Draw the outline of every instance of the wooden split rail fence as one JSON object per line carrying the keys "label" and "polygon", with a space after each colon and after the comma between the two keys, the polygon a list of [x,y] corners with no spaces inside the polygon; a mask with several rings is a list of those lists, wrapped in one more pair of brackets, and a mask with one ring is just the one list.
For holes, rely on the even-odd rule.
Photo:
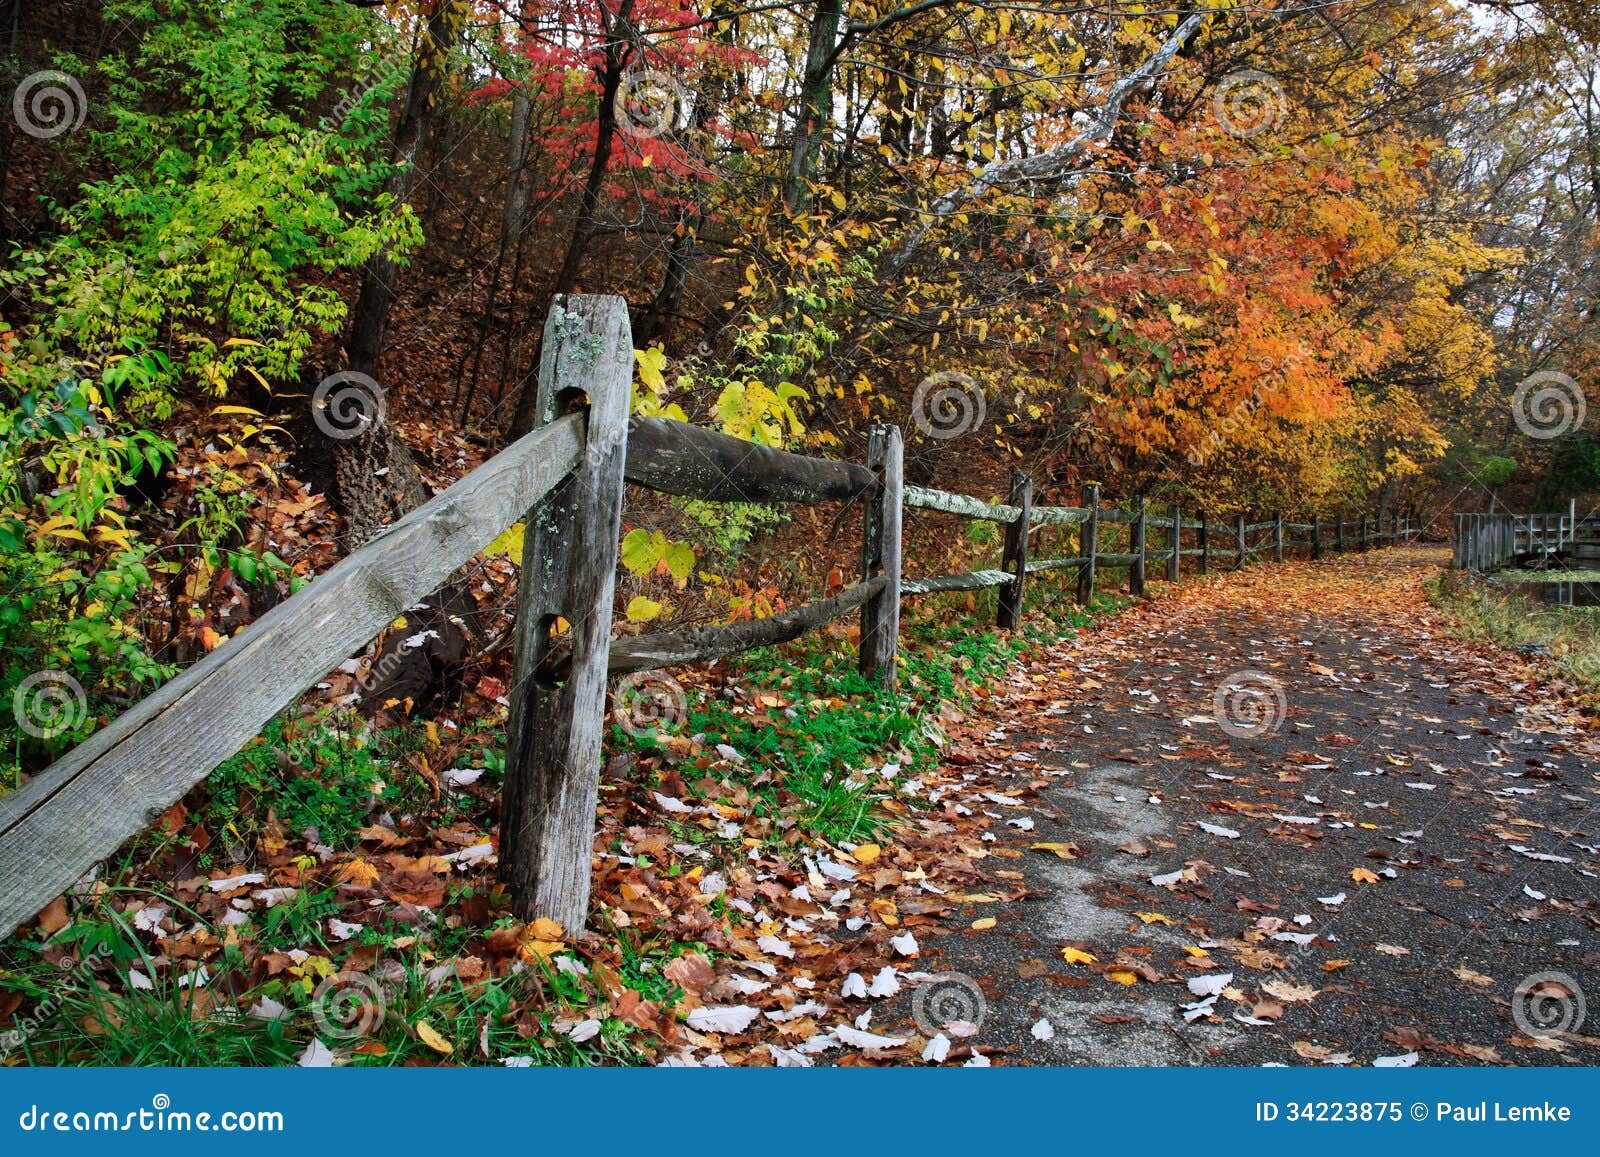
{"label": "wooden split rail fence", "polygon": [[[408,515],[0,801],[0,934],[7,934],[68,888],[246,744],[311,685],[429,595],[515,521],[525,522],[499,841],[499,869],[521,917],[549,916],[570,929],[582,927],[587,907],[608,677],[693,662],[793,639],[855,610],[861,614],[859,669],[893,688],[901,600],[928,594],[996,588],[1000,627],[1019,625],[1029,576],[1058,568],[1076,571],[1076,598],[1092,600],[1102,569],[1127,569],[1129,592],[1142,595],[1151,564],[1176,582],[1188,557],[1202,572],[1296,549],[1319,555],[1404,540],[1414,534],[1410,519],[1293,522],[1187,517],[1177,507],[1157,516],[1139,498],[1131,511],[1105,506],[1091,486],[1084,507],[1035,505],[1032,480],[1017,473],[1005,505],[903,484],[901,432],[890,424],[871,428],[865,465],[823,460],[768,448],[672,420],[629,417],[634,351],[625,301],[619,297],[576,296],[554,303],[542,345],[535,430]],[[864,512],[860,581],[828,599],[755,621],[611,640],[612,611],[625,483],[717,503],[862,503]],[[940,512],[1004,527],[1003,559],[999,568],[914,578],[902,577],[902,520],[907,509]],[[1034,533],[1048,527],[1072,529],[1070,556],[1033,558]],[[1161,550],[1151,550],[1150,531],[1163,535]],[[1126,541],[1108,551],[1117,527]]]}

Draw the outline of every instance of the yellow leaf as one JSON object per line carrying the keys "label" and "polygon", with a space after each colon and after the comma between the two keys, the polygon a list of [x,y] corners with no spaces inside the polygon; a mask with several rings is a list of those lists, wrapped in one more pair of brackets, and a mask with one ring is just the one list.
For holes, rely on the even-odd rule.
{"label": "yellow leaf", "polygon": [[1379,878],[1376,874],[1365,868],[1355,868],[1350,873],[1351,878],[1355,881],[1359,883],[1369,884],[1378,882]]}
{"label": "yellow leaf", "polygon": [[859,844],[849,855],[858,863],[864,865],[873,864],[881,855],[882,847],[873,843]]}
{"label": "yellow leaf", "polygon": [[1064,860],[1076,860],[1079,849],[1075,843],[1047,843],[1037,843],[1030,845],[1030,850],[1051,853]]}
{"label": "yellow leaf", "polygon": [[629,603],[626,610],[626,616],[629,621],[636,622],[649,622],[659,617],[663,609],[662,604],[642,596],[636,596]]}
{"label": "yellow leaf", "polygon": [[510,558],[515,565],[521,566],[524,546],[524,523],[518,522],[509,527],[484,548],[483,553],[490,556],[503,555]]}
{"label": "yellow leaf", "polygon": [[453,1052],[454,1045],[442,1036],[425,1020],[419,1020],[415,1026],[418,1038],[429,1048],[441,1054],[449,1054]]}
{"label": "yellow leaf", "polygon": [[533,939],[557,941],[564,939],[564,929],[560,923],[551,919],[542,917],[534,920],[530,928]]}
{"label": "yellow leaf", "polygon": [[1196,946],[1185,946],[1184,951],[1190,956],[1197,959],[1205,959],[1209,957],[1209,953],[1207,949]]}
{"label": "yellow leaf", "polygon": [[1138,979],[1137,974],[1129,970],[1123,969],[1114,969],[1105,973],[1106,977],[1118,983],[1129,986],[1134,985]]}
{"label": "yellow leaf", "polygon": [[369,885],[375,882],[381,874],[370,862],[359,858],[348,861],[338,869],[335,876],[345,882],[362,886]]}
{"label": "yellow leaf", "polygon": [[1173,926],[1174,920],[1170,917],[1158,912],[1136,912],[1134,913],[1144,924],[1159,923],[1168,926]]}
{"label": "yellow leaf", "polygon": [[971,929],[981,931],[991,929],[995,927],[997,923],[996,917],[984,917],[972,922]]}
{"label": "yellow leaf", "polygon": [[666,361],[666,355],[660,347],[651,347],[644,350],[634,350],[637,367],[640,382],[656,394],[664,393],[667,388],[663,373]]}
{"label": "yellow leaf", "polygon": [[1061,950],[1065,962],[1076,964],[1088,964],[1096,961],[1096,957],[1090,953],[1067,945]]}
{"label": "yellow leaf", "polygon": [[546,959],[564,950],[565,946],[562,942],[538,939],[534,939],[524,943],[518,953],[525,962],[532,962],[537,959]]}

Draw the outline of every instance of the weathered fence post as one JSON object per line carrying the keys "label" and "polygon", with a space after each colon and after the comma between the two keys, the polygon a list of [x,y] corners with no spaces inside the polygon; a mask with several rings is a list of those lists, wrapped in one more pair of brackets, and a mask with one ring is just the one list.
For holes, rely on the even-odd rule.
{"label": "weathered fence post", "polygon": [[1198,530],[1200,555],[1199,570],[1203,576],[1209,573],[1209,531],[1208,516],[1206,510],[1201,510],[1199,514],[1199,526]]}
{"label": "weathered fence post", "polygon": [[1275,562],[1280,563],[1284,562],[1284,525],[1282,513],[1278,511],[1274,517],[1274,533],[1275,537],[1274,544]]}
{"label": "weathered fence post", "polygon": [[[536,427],[588,402],[584,459],[526,518],[524,556],[519,582],[499,853],[501,878],[510,884],[514,909],[520,918],[549,917],[573,933],[582,928],[587,911],[605,708],[606,681],[633,364],[633,346],[626,302],[622,297],[577,295],[554,302],[545,328],[536,398]],[[549,673],[558,618],[568,623],[570,667],[562,680]]]}
{"label": "weathered fence post", "polygon": [[1175,503],[1171,508],[1171,527],[1169,538],[1170,553],[1168,558],[1166,579],[1170,583],[1177,583],[1180,579],[1181,540],[1182,534],[1182,515],[1180,505]]}
{"label": "weathered fence post", "polygon": [[1080,532],[1080,554],[1085,560],[1080,569],[1078,579],[1077,601],[1083,605],[1089,605],[1093,601],[1096,573],[1096,557],[1098,545],[1099,499],[1099,486],[1091,483],[1088,487],[1088,517]]}
{"label": "weathered fence post", "polygon": [[885,589],[862,605],[858,666],[862,675],[876,676],[885,688],[894,689],[897,677],[897,655],[902,552],[903,441],[898,425],[876,424],[869,431],[866,466],[880,473],[881,487],[877,495],[869,498],[865,508],[862,576],[864,581],[881,575],[887,579]]}
{"label": "weathered fence post", "polygon": [[1147,540],[1146,499],[1140,495],[1134,513],[1134,521],[1130,526],[1131,544],[1131,553],[1134,557],[1129,570],[1129,594],[1143,597],[1146,587]]}
{"label": "weathered fence post", "polygon": [[1344,510],[1341,508],[1339,512],[1339,518],[1336,530],[1336,553],[1342,556],[1345,552],[1346,547],[1345,540],[1345,525]]}
{"label": "weathered fence post", "polygon": [[1310,541],[1311,556],[1312,560],[1318,560],[1321,556],[1320,529],[1320,516],[1314,512],[1311,519]]}
{"label": "weathered fence post", "polygon": [[1006,526],[1002,569],[1014,575],[1011,583],[999,589],[997,601],[997,626],[1002,629],[1015,629],[1021,625],[1027,569],[1031,508],[1032,477],[1020,472],[1012,472],[1009,504],[1017,507],[1020,512],[1018,520]]}
{"label": "weathered fence post", "polygon": [[1236,564],[1234,569],[1242,571],[1246,562],[1246,515],[1242,512],[1237,515],[1236,532]]}

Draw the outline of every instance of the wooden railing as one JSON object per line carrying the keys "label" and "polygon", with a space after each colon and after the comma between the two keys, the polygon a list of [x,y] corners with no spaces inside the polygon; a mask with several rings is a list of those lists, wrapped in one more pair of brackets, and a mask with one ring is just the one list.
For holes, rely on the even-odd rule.
{"label": "wooden railing", "polygon": [[[1204,573],[1221,561],[1239,569],[1255,556],[1305,549],[1313,557],[1407,539],[1416,532],[1396,514],[1387,533],[1372,517],[1334,523],[1185,517],[1177,507],[1156,516],[1137,498],[1131,511],[1104,506],[1092,485],[1085,506],[1035,505],[1031,478],[1014,474],[1007,504],[902,484],[902,433],[892,424],[872,427],[864,465],[824,460],[776,450],[672,420],[628,418],[634,356],[626,305],[622,298],[577,296],[554,304],[543,340],[534,430],[360,549],[0,801],[0,934],[9,934],[256,736],[274,715],[446,580],[514,522],[524,519],[498,860],[519,916],[547,915],[572,930],[582,926],[587,907],[608,676],[699,661],[792,639],[854,611],[860,611],[859,669],[894,687],[901,599],[942,592],[998,589],[997,622],[1008,629],[1021,623],[1028,576],[1055,569],[1076,570],[1076,598],[1088,602],[1105,569],[1127,569],[1129,592],[1142,595],[1152,562],[1177,582],[1187,557]],[[612,608],[625,483],[715,502],[863,504],[861,580],[829,598],[759,620],[612,641]],[[902,579],[902,517],[908,507],[992,522],[1005,528],[1000,567]],[[1071,555],[1031,558],[1032,532],[1043,527],[1076,528]],[[1106,550],[1111,527],[1124,527],[1122,550]],[[1150,550],[1150,531],[1163,534],[1163,549]]]}
{"label": "wooden railing", "polygon": [[1512,513],[1458,513],[1453,517],[1453,567],[1488,575],[1522,558],[1535,559],[1549,557],[1568,550],[1578,541],[1598,537],[1592,519],[1578,519],[1570,512],[1520,515]]}

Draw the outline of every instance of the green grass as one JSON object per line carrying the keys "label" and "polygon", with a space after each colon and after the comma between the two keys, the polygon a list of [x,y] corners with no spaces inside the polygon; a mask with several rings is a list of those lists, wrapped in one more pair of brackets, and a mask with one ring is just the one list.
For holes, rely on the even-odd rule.
{"label": "green grass", "polygon": [[[435,975],[441,961],[470,959],[494,928],[510,920],[501,895],[476,896],[479,918],[458,918],[475,885],[458,885],[427,932],[399,922],[366,928],[349,942],[329,943],[326,921],[345,907],[334,888],[305,885],[292,900],[256,912],[241,937],[228,936],[206,962],[207,984],[183,985],[188,960],[153,961],[156,940],[134,932],[111,903],[131,891],[149,899],[142,866],[181,849],[183,838],[156,824],[107,866],[103,896],[46,944],[30,929],[0,944],[0,996],[22,996],[7,1027],[26,1026],[25,1040],[0,1042],[17,1062],[50,1065],[292,1065],[312,1041],[322,1039],[355,1065],[498,1063],[511,1056],[543,1065],[617,1064],[640,1060],[636,1026],[610,1016],[590,1040],[576,1043],[553,1023],[596,1006],[594,986],[545,962],[520,974],[473,979]],[[993,596],[943,596],[904,607],[898,690],[892,694],[857,674],[855,647],[825,633],[742,656],[726,682],[741,691],[771,691],[785,704],[757,723],[748,697],[694,692],[681,733],[732,746],[745,760],[717,772],[728,785],[746,789],[756,822],[728,841],[735,848],[749,834],[784,843],[803,838],[848,845],[884,836],[913,800],[896,798],[898,783],[934,768],[946,739],[939,707],[971,708],[975,687],[999,680],[1019,657],[1128,602],[1120,596],[1099,597],[1091,615],[1057,598],[1048,582],[1029,584],[1035,610],[1020,632],[993,629]],[[293,718],[272,723],[257,741],[224,764],[188,802],[191,817],[214,837],[201,861],[246,857],[275,821],[292,838],[313,825],[324,844],[349,849],[375,809],[407,808],[435,822],[468,817],[485,831],[492,820],[484,801],[456,793],[435,794],[406,757],[432,749],[418,725],[356,740],[333,717]],[[678,943],[636,926],[596,930],[618,944],[621,981],[644,998],[668,1007],[682,996],[663,970],[686,950],[712,954],[704,943]],[[331,1036],[316,1017],[316,993],[356,956],[368,961],[368,977],[383,1015],[350,1041]],[[498,731],[468,729],[451,762],[488,768],[485,780],[497,781],[504,770]],[[698,825],[671,825],[675,841],[702,842],[724,838]],[[171,897],[153,897],[190,927],[206,920]],[[616,729],[612,750],[655,746]],[[705,776],[683,768],[692,795],[705,785]],[[895,781],[876,773],[891,761],[902,768]],[[263,1005],[282,1013],[267,1019],[250,1013]]]}
{"label": "green grass", "polygon": [[[958,600],[925,600],[903,610],[898,689],[891,693],[856,672],[856,648],[833,636],[818,633],[782,646],[751,651],[740,658],[735,682],[744,693],[774,692],[784,704],[760,720],[748,713],[747,698],[692,697],[680,734],[699,737],[707,747],[725,743],[745,759],[728,770],[724,778],[749,790],[757,817],[792,820],[803,834],[837,844],[869,841],[885,835],[893,816],[881,806],[896,793],[892,782],[874,772],[889,762],[900,765],[900,778],[911,778],[936,766],[940,754],[938,712],[941,702],[963,707],[971,701],[970,686],[999,678],[1011,662],[1030,647],[1059,636],[1063,627],[1089,622],[1090,615],[1058,605],[1053,619],[1032,618],[1022,631],[1003,633],[993,628],[992,598],[976,600],[979,611],[951,610]],[[655,733],[634,736],[614,726],[609,739],[616,750],[656,751]],[[708,839],[705,831],[685,824],[677,834],[695,843]],[[1097,614],[1123,605],[1123,599],[1097,599]]]}
{"label": "green grass", "polygon": [[1545,604],[1522,589],[1527,583],[1488,581],[1456,571],[1446,571],[1428,584],[1429,597],[1448,615],[1457,634],[1466,639],[1512,647],[1543,646],[1550,656],[1541,659],[1590,696],[1600,695],[1600,607],[1562,607]]}
{"label": "green grass", "polygon": [[[27,1018],[23,1040],[0,1038],[0,1046],[24,1064],[64,1066],[292,1066],[314,1038],[349,1052],[345,1062],[354,1065],[402,1065],[410,1063],[498,1063],[509,1057],[527,1058],[536,1064],[576,1066],[625,1063],[638,1057],[627,1041],[638,1030],[611,1017],[593,1039],[579,1043],[552,1028],[551,1022],[566,1009],[594,1003],[573,976],[550,967],[504,978],[487,977],[466,985],[458,976],[433,976],[436,955],[400,954],[353,983],[325,956],[253,984],[239,983],[249,973],[236,947],[207,964],[207,985],[180,985],[173,970],[158,969],[121,917],[107,909],[79,919],[51,941],[51,951],[95,963],[60,969],[35,951],[30,960],[0,974],[0,992],[21,993]],[[353,992],[361,1031],[341,1039],[335,994]],[[656,966],[653,989],[665,998],[674,996]],[[129,977],[135,970],[151,987],[134,988]],[[282,1012],[270,1018],[251,1014],[257,1008]],[[319,991],[325,1016],[317,1018]]]}

